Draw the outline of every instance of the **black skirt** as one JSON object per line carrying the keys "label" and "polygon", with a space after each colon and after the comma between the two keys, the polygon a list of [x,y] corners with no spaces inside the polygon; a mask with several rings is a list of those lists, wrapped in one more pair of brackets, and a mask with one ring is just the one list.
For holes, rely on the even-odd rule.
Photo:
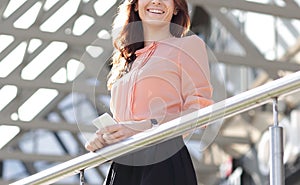
{"label": "black skirt", "polygon": [[[197,185],[197,182],[195,173],[191,158],[187,148],[184,144],[181,137],[180,137],[146,149],[127,156],[124,158],[116,159],[112,164],[105,182],[104,185]],[[169,155],[171,150],[174,153],[167,158],[157,162],[147,165],[139,166],[141,165],[130,165],[126,164],[126,160],[132,161],[134,159],[139,159],[143,158],[149,161],[153,156],[153,154],[158,153],[156,156],[160,156],[166,153],[166,151]],[[168,146],[173,146],[171,148]]]}

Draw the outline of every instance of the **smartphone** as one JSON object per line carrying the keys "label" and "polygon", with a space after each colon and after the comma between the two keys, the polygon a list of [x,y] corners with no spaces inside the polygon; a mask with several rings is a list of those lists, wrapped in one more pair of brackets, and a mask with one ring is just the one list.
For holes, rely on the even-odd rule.
{"label": "smartphone", "polygon": [[99,129],[101,129],[105,127],[110,125],[117,124],[117,121],[114,120],[110,115],[111,114],[105,113],[103,114],[92,121],[93,124]]}

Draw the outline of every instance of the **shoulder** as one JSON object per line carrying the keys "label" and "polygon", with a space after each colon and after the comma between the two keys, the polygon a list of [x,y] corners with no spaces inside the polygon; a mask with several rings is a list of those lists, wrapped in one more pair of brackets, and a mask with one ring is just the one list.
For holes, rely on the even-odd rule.
{"label": "shoulder", "polygon": [[176,48],[183,53],[189,54],[194,53],[201,53],[206,51],[206,45],[205,43],[199,36],[195,35],[190,35],[192,36],[187,36],[179,38],[176,38],[169,40],[168,45],[173,46],[171,47]]}
{"label": "shoulder", "polygon": [[178,39],[178,45],[180,48],[182,55],[188,55],[193,58],[197,60],[204,57],[206,54],[206,46],[205,42],[198,36],[196,35],[193,35],[184,37]]}
{"label": "shoulder", "polygon": [[199,37],[195,35],[191,35],[193,36],[189,36],[181,38],[180,56],[179,59],[182,65],[186,66],[190,65],[195,67],[196,66],[200,67],[205,74],[207,70],[208,71],[209,71],[208,58],[206,45],[204,41]]}
{"label": "shoulder", "polygon": [[191,36],[178,37],[180,38],[174,37],[172,38],[165,41],[166,42],[168,43],[181,44],[179,43],[184,44],[194,44],[201,45],[205,44],[204,42],[199,36],[195,35],[189,35]]}
{"label": "shoulder", "polygon": [[189,48],[200,47],[204,47],[205,45],[204,41],[198,36],[196,35],[190,35],[192,36],[188,36],[180,38],[180,41],[181,45],[185,46]]}
{"label": "shoulder", "polygon": [[181,46],[180,50],[181,50],[179,59],[182,67],[190,73],[195,73],[202,74],[198,72],[201,71],[206,77],[206,79],[209,79],[209,67],[207,51],[206,45],[204,41],[198,36],[196,35],[191,35],[193,36],[189,36],[181,38]]}
{"label": "shoulder", "polygon": [[175,49],[176,47],[176,51],[180,51],[184,53],[187,53],[206,50],[206,45],[205,43],[199,36],[195,35],[190,35],[192,36],[187,36],[179,38],[176,38],[174,37],[170,39],[163,41],[163,45],[167,46],[167,48],[170,48]]}

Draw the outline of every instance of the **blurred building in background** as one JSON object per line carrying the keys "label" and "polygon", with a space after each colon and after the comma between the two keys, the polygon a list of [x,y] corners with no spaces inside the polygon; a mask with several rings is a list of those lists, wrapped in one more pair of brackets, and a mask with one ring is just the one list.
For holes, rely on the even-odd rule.
{"label": "blurred building in background", "polygon": [[[90,122],[103,112],[109,112],[110,95],[106,88],[106,77],[110,69],[109,62],[113,51],[111,25],[120,0],[0,0],[0,185],[18,180],[85,153],[84,144],[86,140],[96,129]],[[216,85],[214,97],[217,102],[286,75],[300,70],[300,0],[188,0],[192,22],[191,30],[205,41],[211,50],[214,58],[211,64],[211,77]],[[201,133],[193,133],[188,144],[198,176],[199,185],[258,185],[269,184],[269,150],[268,128],[273,122],[272,105],[266,105],[225,120],[218,130],[218,134],[213,143],[204,149],[200,145]],[[280,123],[285,129],[285,153],[284,158],[286,185],[300,185],[300,144],[300,93],[295,93],[279,100]],[[106,174],[108,165],[105,164],[85,172],[87,184],[100,184]],[[61,181],[56,184],[78,184],[79,177],[75,176]]]}

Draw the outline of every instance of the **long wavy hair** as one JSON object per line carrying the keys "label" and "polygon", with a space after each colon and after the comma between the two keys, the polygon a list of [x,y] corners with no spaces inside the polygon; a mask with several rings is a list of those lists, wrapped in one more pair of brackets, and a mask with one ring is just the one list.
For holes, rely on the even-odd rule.
{"label": "long wavy hair", "polygon": [[[134,10],[138,0],[126,0],[119,6],[117,15],[114,20],[113,25],[113,29],[112,33],[113,37],[113,45],[115,49],[112,59],[112,67],[111,71],[108,76],[108,80],[107,85],[108,89],[111,89],[112,84],[124,74],[128,72],[130,64],[136,59],[135,52],[140,49],[144,47],[144,33],[142,23],[138,13]],[[170,33],[175,37],[183,37],[188,31],[190,27],[190,18],[188,12],[188,6],[186,0],[174,0],[174,4],[177,12],[177,14],[172,16],[170,27]]]}

